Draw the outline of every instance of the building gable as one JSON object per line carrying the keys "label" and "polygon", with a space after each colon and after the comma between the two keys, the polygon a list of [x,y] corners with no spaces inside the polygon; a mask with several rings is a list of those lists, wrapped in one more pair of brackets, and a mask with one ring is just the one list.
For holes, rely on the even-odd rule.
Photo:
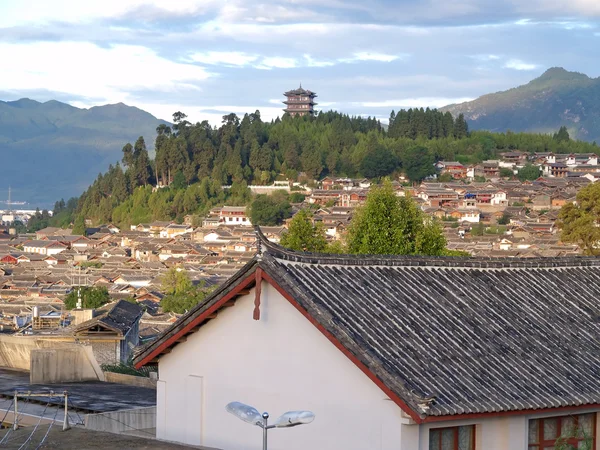
{"label": "building gable", "polygon": [[[286,251],[261,239],[261,254],[202,304],[185,316],[136,358],[137,367],[152,361],[217,315],[221,308],[231,304],[260,280],[266,280],[399,406],[417,422],[457,419],[467,414],[499,414],[546,408],[588,406],[600,403],[596,378],[588,376],[600,358],[597,323],[593,313],[600,288],[596,281],[600,275],[600,263],[594,259],[576,258],[546,260],[470,259],[407,257],[370,257],[354,258],[326,255],[299,254]],[[261,292],[256,289],[254,319],[261,320]],[[539,383],[540,369],[544,372],[547,383]],[[576,336],[568,323],[577,323]],[[572,348],[580,349],[574,360]]]}

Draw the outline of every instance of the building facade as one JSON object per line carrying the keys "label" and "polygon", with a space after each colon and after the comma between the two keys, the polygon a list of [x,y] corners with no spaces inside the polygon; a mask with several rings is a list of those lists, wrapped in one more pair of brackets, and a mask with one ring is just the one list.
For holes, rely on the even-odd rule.
{"label": "building facade", "polygon": [[288,91],[283,94],[287,99],[283,102],[287,107],[283,110],[292,116],[315,115],[314,106],[318,104],[314,100],[317,95],[315,92],[303,89],[301,85],[298,89]]}
{"label": "building facade", "polygon": [[513,260],[466,259],[462,264],[451,258],[365,256],[361,258],[293,253],[269,243],[260,235],[260,255],[205,301],[181,319],[135,358],[136,368],[158,360],[157,438],[230,450],[245,450],[260,442],[259,430],[226,413],[225,404],[240,400],[276,417],[287,410],[313,410],[317,419],[309,425],[270,432],[269,443],[274,450],[329,449],[360,450],[543,450],[553,447],[561,436],[576,448],[598,449],[596,412],[600,411],[599,376],[594,370],[600,360],[596,315],[592,313],[599,291],[600,263],[593,259]]}

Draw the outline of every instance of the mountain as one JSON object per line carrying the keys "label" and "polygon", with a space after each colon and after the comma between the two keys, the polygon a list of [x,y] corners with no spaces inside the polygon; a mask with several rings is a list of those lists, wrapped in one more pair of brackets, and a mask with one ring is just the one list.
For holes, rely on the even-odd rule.
{"label": "mountain", "polygon": [[165,122],[140,109],[120,103],[83,109],[53,100],[42,103],[25,98],[16,101],[0,102],[0,201],[7,197],[8,186],[12,186],[12,199],[29,202],[33,206],[52,206],[55,200],[80,195],[101,172],[105,172],[109,165],[122,159],[122,146],[128,142],[132,143],[140,136],[144,136],[148,148],[152,150],[157,126]]}
{"label": "mountain", "polygon": [[455,116],[463,112],[471,129],[484,129],[492,131],[515,131],[545,133],[554,133],[563,125],[567,127],[572,138],[600,142],[600,78],[591,78],[584,74],[568,71],[562,68],[551,68],[539,77],[524,85],[502,92],[485,95],[473,101],[447,106],[441,110],[450,112]]}

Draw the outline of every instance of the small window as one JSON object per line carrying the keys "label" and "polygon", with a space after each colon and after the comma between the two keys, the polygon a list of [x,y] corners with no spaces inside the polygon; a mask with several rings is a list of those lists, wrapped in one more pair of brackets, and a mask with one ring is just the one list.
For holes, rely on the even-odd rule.
{"label": "small window", "polygon": [[429,437],[429,450],[475,450],[475,425],[471,425],[467,426],[463,426],[435,429],[430,430]]}
{"label": "small window", "polygon": [[533,419],[529,421],[528,445],[528,450],[543,450],[556,448],[557,444],[565,446],[569,448],[591,450],[595,448],[596,440],[595,429],[596,413],[590,413],[570,416],[552,417],[540,419]]}

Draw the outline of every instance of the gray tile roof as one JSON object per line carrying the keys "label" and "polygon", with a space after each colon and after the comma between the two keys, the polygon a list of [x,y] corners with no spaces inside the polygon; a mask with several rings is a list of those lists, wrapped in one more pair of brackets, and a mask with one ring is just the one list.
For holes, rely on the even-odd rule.
{"label": "gray tile roof", "polygon": [[576,257],[543,259],[402,257],[314,255],[289,252],[262,240],[262,254],[250,262],[203,303],[183,317],[137,357],[138,362],[152,353],[162,343],[213,305],[236,284],[260,267],[296,301],[315,321],[329,332],[379,380],[421,417],[537,409],[600,403],[600,304],[600,259]]}

